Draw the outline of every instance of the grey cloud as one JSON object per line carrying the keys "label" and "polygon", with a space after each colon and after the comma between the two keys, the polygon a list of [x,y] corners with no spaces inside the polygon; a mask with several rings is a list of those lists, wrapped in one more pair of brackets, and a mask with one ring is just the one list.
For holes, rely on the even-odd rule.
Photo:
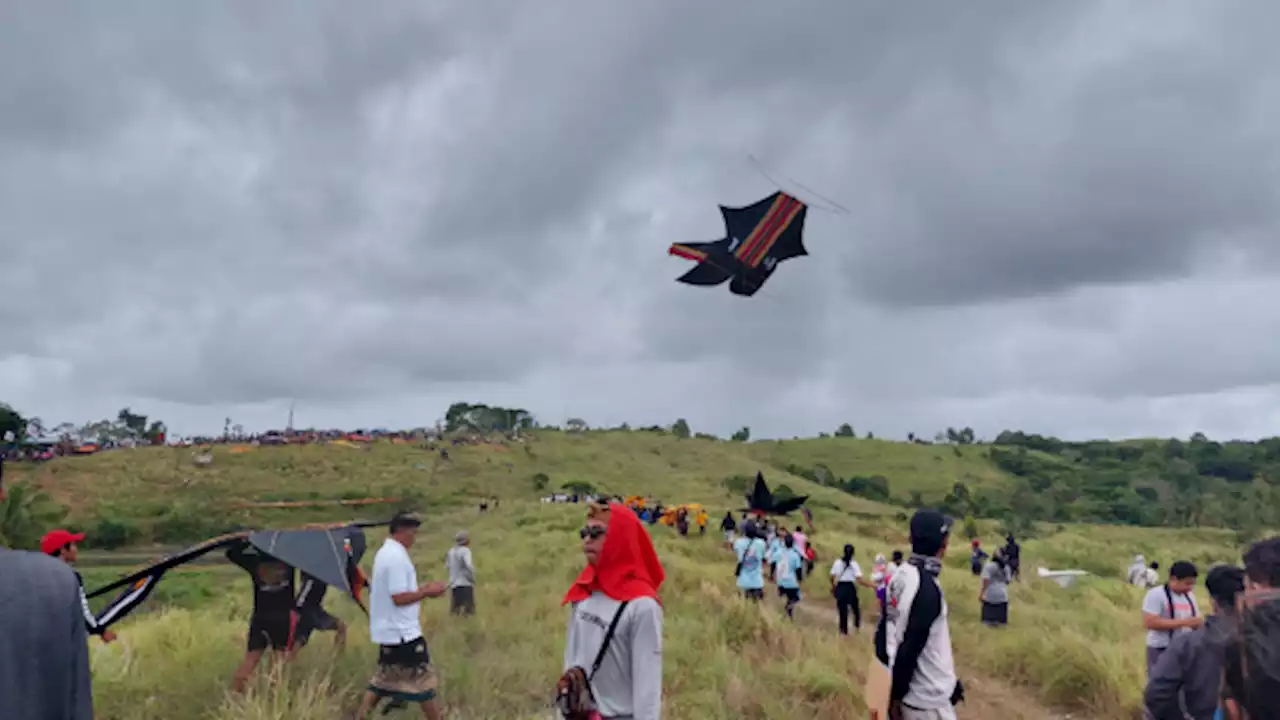
{"label": "grey cloud", "polygon": [[[1189,276],[1199,248],[1253,231],[1274,231],[1278,221],[1275,208],[1277,125],[1262,119],[1276,117],[1274,74],[1254,71],[1257,66],[1276,66],[1274,48],[1256,54],[1232,50],[1240,23],[1206,26],[1175,40],[1141,43],[1064,80],[1051,52],[1027,59],[1016,90],[992,105],[960,93],[939,93],[882,145],[879,164],[897,189],[892,206],[868,228],[870,252],[849,257],[851,285],[862,295],[896,305],[934,305],[1063,291],[1078,285]],[[1217,16],[1225,6],[1201,6],[1205,16]],[[1109,39],[1119,45],[1129,33],[1119,32]]]}
{"label": "grey cloud", "polygon": [[[406,418],[424,404],[480,391],[534,408],[616,422],[684,413],[697,424],[789,434],[852,422],[923,431],[917,424],[999,424],[1062,410],[1048,425],[1086,433],[1102,398],[1129,396],[1116,426],[1170,426],[1144,409],[1154,398],[1272,383],[1272,353],[1249,345],[1275,324],[1266,306],[1198,302],[1233,280],[1200,281],[1208,257],[1230,253],[1252,273],[1274,273],[1276,96],[1273,7],[1258,3],[935,2],[904,9],[882,3],[675,3],[458,3],[432,7],[404,0],[359,7],[329,0],[188,7],[182,3],[49,4],[0,14],[0,283],[11,302],[0,304],[0,358],[46,378],[49,407],[88,407],[145,397],[195,424],[229,411],[266,419],[280,398],[300,398],[333,424],[344,411]],[[744,160],[747,153],[848,206],[850,214],[810,213],[807,243],[813,256],[787,263],[754,299],[674,284],[685,262],[664,255],[670,242],[709,239],[721,230],[715,205],[747,203],[774,189]],[[1215,352],[1193,338],[1239,326],[1239,353]],[[0,397],[34,397],[0,373]],[[1182,280],[1170,288],[1144,286],[1155,279]]]}

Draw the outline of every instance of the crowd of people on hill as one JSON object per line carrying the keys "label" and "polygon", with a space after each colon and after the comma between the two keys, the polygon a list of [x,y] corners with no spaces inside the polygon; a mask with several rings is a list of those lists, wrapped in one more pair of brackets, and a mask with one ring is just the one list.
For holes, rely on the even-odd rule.
{"label": "crowd of people on hill", "polygon": [[[1147,632],[1146,712],[1154,720],[1280,720],[1280,642],[1280,536],[1254,544],[1243,556],[1243,566],[1216,565],[1205,576],[1212,611],[1206,617],[1194,598],[1199,569],[1187,560],[1174,561],[1163,585],[1151,581],[1157,565],[1137,556],[1127,580],[1145,589],[1143,619]],[[586,519],[579,532],[585,564],[561,601],[570,607],[562,670],[553,692],[555,706],[566,720],[658,720],[662,714],[664,613],[659,590],[666,578],[640,508],[596,497],[584,499]],[[910,553],[877,554],[867,577],[849,543],[831,565],[828,588],[838,610],[841,635],[862,630],[861,587],[874,592],[878,617],[873,641],[875,664],[885,676],[886,717],[892,720],[952,720],[965,692],[953,662],[946,598],[938,581],[951,536],[952,520],[936,510],[920,509],[909,520]],[[93,712],[86,640],[92,632],[111,642],[110,620],[90,613],[74,564],[82,535],[56,529],[45,536],[40,554],[0,549],[0,716],[89,720]],[[441,718],[436,671],[420,621],[420,602],[451,593],[451,612],[461,617],[475,614],[475,567],[467,531],[458,532],[444,559],[449,580],[420,583],[411,553],[422,518],[409,512],[392,518],[388,537],[376,554],[367,586],[370,638],[377,647],[375,666],[355,717],[361,720],[383,700],[393,707],[415,704],[429,720]],[[290,659],[316,631],[332,631],[341,651],[348,628],[323,608],[324,582],[303,572],[296,592],[293,567],[238,544],[227,555],[254,578],[254,600],[245,657],[231,684],[239,692],[267,650]],[[764,600],[766,583],[776,587],[788,617],[794,617],[807,578],[812,578],[818,557],[803,527],[744,516],[740,523],[729,512],[720,526],[736,557],[735,584],[751,603]],[[1012,536],[989,557],[975,541],[970,564],[981,581],[982,622],[995,627],[1008,623],[1008,584],[1017,581],[1021,549]],[[695,511],[675,527],[707,524]]]}

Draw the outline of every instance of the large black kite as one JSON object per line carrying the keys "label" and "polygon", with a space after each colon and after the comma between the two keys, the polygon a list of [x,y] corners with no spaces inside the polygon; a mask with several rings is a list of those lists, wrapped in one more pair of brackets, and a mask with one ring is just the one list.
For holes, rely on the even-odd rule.
{"label": "large black kite", "polygon": [[166,572],[216,550],[246,544],[343,591],[364,609],[359,596],[365,583],[358,564],[367,547],[363,528],[388,524],[383,522],[358,521],[347,523],[314,526],[289,530],[270,530],[222,535],[194,545],[102,587],[86,593],[88,599],[117,590],[121,591],[97,616],[98,623],[105,626],[119,621],[143,603]]}
{"label": "large black kite", "polygon": [[750,296],[760,289],[781,261],[808,254],[803,245],[802,236],[807,207],[802,201],[780,191],[746,207],[738,208],[720,207],[726,228],[726,238],[717,241],[704,243],[675,243],[669,249],[669,254],[695,261],[697,265],[679,278],[679,282],[702,286],[717,286],[730,279],[730,292],[742,296]]}

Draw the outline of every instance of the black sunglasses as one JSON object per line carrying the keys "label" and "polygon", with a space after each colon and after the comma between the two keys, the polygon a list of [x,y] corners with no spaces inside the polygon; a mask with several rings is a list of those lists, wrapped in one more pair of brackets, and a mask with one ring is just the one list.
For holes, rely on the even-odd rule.
{"label": "black sunglasses", "polygon": [[580,529],[579,532],[580,538],[585,539],[589,537],[592,539],[598,539],[606,534],[606,528],[599,526],[587,526]]}

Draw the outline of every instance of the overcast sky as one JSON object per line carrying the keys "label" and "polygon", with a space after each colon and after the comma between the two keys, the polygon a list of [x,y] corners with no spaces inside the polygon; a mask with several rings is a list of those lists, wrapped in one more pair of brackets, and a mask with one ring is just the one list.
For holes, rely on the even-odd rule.
{"label": "overcast sky", "polygon": [[[787,437],[829,431],[843,421],[887,437],[969,425],[988,438],[1007,426],[1071,437],[1158,435],[1241,437],[1280,434],[1280,77],[1280,4],[1240,0],[981,0],[893,3],[876,0],[422,1],[6,2],[0,12],[0,399],[49,422],[110,417],[122,406],[166,420],[175,434],[220,432],[224,416],[253,430],[283,426],[293,399],[298,426],[409,426],[433,423],[454,399],[526,407],[548,422],[664,424],[683,416],[698,430]],[[747,159],[756,156],[783,187],[820,204],[792,181],[840,203],[848,214],[810,209],[805,226],[809,256],[785,262],[754,298],[674,282],[690,265],[665,253],[670,242],[712,241],[725,231],[716,204],[746,205],[777,190]]]}

